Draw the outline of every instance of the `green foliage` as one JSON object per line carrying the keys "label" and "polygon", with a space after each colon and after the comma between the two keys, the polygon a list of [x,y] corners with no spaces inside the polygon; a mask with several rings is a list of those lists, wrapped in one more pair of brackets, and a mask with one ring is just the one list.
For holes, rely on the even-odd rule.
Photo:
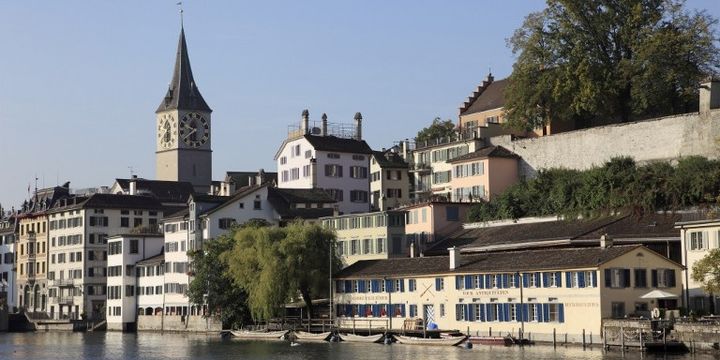
{"label": "green foliage", "polygon": [[693,265],[692,270],[692,279],[695,281],[703,284],[703,289],[708,293],[716,294],[720,293],[720,249],[711,249],[707,255]]}
{"label": "green foliage", "polygon": [[233,286],[232,280],[227,274],[228,265],[220,260],[221,254],[232,249],[234,244],[233,238],[226,235],[205,243],[202,250],[191,252],[192,264],[195,274],[188,291],[188,296],[191,302],[197,304],[203,304],[208,300],[208,307],[211,315],[219,315],[224,327],[239,328],[250,321],[250,314],[247,304],[247,295],[243,289]]}
{"label": "green foliage", "polygon": [[654,162],[639,166],[629,157],[613,158],[602,166],[582,171],[563,169],[540,170],[535,178],[517,183],[488,202],[481,202],[472,208],[468,216],[471,221],[486,221],[502,219],[515,219],[526,216],[570,215],[594,216],[616,212],[623,212],[637,214],[661,210],[671,210],[700,205],[715,205],[720,191],[720,161],[697,157],[689,157],[680,159],[675,167],[665,162]]}
{"label": "green foliage", "polygon": [[334,271],[339,271],[341,264],[336,252],[331,250],[335,247],[336,238],[335,233],[316,224],[307,224],[300,222],[295,222],[283,228],[271,227],[249,227],[236,229],[233,235],[235,245],[220,257],[228,266],[227,274],[233,279],[233,285],[244,289],[248,295],[248,304],[253,319],[269,319],[280,314],[283,305],[300,293],[305,301],[310,317],[313,313],[311,305],[312,299],[318,296],[328,296],[330,262]]}
{"label": "green foliage", "polygon": [[683,2],[674,0],[547,0],[547,8],[527,16],[523,24],[507,42],[517,57],[506,93],[506,118],[511,126],[530,130],[552,121],[584,120],[588,122],[620,120],[625,121],[691,111],[697,107],[697,86],[705,76],[717,73],[720,56],[717,45],[716,26],[718,21],[704,12],[690,13],[683,8]]}
{"label": "green foliage", "polygon": [[430,126],[424,128],[417,133],[415,140],[419,143],[435,139],[449,137],[453,139],[456,137],[455,129],[455,125],[452,120],[447,120],[443,121],[440,117],[436,117]]}

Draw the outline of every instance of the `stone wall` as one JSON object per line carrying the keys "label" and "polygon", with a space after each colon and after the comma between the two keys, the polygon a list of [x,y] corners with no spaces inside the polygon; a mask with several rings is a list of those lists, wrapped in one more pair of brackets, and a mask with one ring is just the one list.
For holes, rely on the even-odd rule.
{"label": "stone wall", "polygon": [[521,156],[520,167],[520,176],[533,177],[539,169],[563,167],[582,170],[600,165],[616,156],[631,156],[639,163],[659,160],[664,161],[695,155],[711,158],[718,158],[720,147],[720,109],[715,109],[703,114],[691,113],[636,122],[610,125],[568,132],[544,137],[512,140],[510,136],[501,136],[488,139],[489,144],[503,146]]}
{"label": "stone wall", "polygon": [[138,316],[137,321],[137,331],[167,331],[190,332],[212,332],[222,330],[222,326],[218,318],[207,318],[200,316],[188,316],[168,315],[164,316],[158,315],[149,315],[147,316]]}
{"label": "stone wall", "polygon": [[720,323],[711,324],[695,323],[676,323],[674,327],[674,332],[680,341],[684,342],[689,348],[701,350],[716,350],[720,348]]}

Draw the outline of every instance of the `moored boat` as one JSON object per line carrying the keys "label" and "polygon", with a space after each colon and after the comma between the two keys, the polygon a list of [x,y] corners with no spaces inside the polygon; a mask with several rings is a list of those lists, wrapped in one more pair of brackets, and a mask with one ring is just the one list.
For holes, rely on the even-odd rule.
{"label": "moored boat", "polygon": [[350,342],[373,343],[380,341],[383,338],[384,334],[380,334],[364,336],[351,334],[339,334],[340,338],[344,341]]}
{"label": "moored boat", "polygon": [[294,331],[294,334],[297,339],[303,341],[325,341],[331,334],[331,332],[316,333],[318,334],[308,332],[300,331]]}
{"label": "moored boat", "polygon": [[459,344],[465,340],[467,336],[459,336],[439,338],[426,338],[414,337],[398,335],[394,335],[398,343],[402,344],[417,345],[444,346],[454,346]]}
{"label": "moored boat", "polygon": [[287,333],[285,330],[281,331],[245,331],[242,330],[238,331],[230,331],[230,334],[234,337],[240,339],[259,339],[272,340],[279,339]]}
{"label": "moored boat", "polygon": [[473,344],[489,345],[502,346],[509,346],[514,345],[515,341],[512,337],[508,336],[470,336],[468,341]]}

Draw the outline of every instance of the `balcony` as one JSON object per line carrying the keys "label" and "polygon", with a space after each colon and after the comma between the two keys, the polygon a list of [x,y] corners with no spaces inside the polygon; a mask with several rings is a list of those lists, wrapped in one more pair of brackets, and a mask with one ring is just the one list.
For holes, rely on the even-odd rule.
{"label": "balcony", "polygon": [[61,296],[56,298],[59,305],[73,305],[74,303],[73,296]]}
{"label": "balcony", "polygon": [[430,164],[424,163],[415,163],[410,165],[410,171],[415,172],[423,173],[426,172],[430,172],[432,169]]}
{"label": "balcony", "polygon": [[52,285],[50,286],[59,287],[74,287],[74,279],[57,279],[52,281]]}

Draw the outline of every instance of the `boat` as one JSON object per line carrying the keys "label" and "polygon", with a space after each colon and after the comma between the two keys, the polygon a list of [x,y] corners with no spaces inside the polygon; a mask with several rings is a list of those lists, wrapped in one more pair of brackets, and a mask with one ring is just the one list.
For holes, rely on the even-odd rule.
{"label": "boat", "polygon": [[242,330],[238,331],[229,331],[235,338],[242,339],[256,339],[273,340],[275,339],[280,340],[287,332],[286,330],[280,331],[253,331]]}
{"label": "boat", "polygon": [[515,339],[509,336],[470,336],[468,339],[469,342],[473,344],[489,345],[502,346],[511,346],[516,342]]}
{"label": "boat", "polygon": [[331,332],[327,332],[319,333],[317,334],[308,332],[300,331],[294,331],[295,336],[297,340],[306,341],[325,341],[331,334]]}
{"label": "boat", "polygon": [[444,346],[455,346],[466,340],[466,336],[459,336],[439,338],[423,338],[406,336],[398,335],[394,335],[398,343],[402,344],[417,345]]}
{"label": "boat", "polygon": [[341,340],[348,342],[374,343],[380,341],[384,336],[384,334],[380,334],[364,336],[360,335],[348,334],[339,334]]}

